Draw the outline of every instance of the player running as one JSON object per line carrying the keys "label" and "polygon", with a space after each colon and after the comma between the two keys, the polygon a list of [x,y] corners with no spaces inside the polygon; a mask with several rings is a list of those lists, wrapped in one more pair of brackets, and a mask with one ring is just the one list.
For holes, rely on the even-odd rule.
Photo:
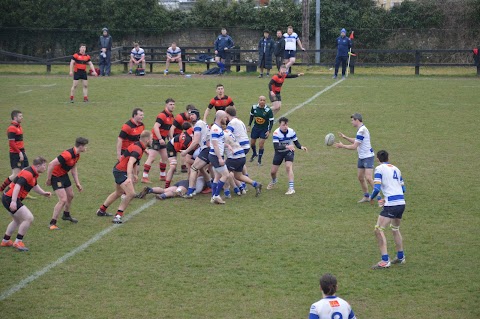
{"label": "player running", "polygon": [[281,117],[278,121],[280,126],[273,132],[273,143],[275,151],[271,171],[272,181],[268,184],[267,189],[273,189],[277,182],[277,173],[280,165],[285,159],[285,166],[289,181],[289,186],[286,195],[291,195],[295,193],[294,186],[294,175],[293,170],[294,152],[296,147],[307,152],[308,150],[306,147],[301,145],[297,138],[296,132],[288,126],[288,119],[285,117]]}
{"label": "player running", "polygon": [[[258,165],[260,166],[262,163],[262,159],[264,152],[264,145],[266,140],[269,136],[274,122],[274,117],[273,112],[268,105],[266,105],[266,96],[260,96],[257,104],[252,106],[250,113],[250,117],[248,126],[247,131],[251,132],[251,137],[250,144],[253,153],[250,159],[250,162],[253,162],[258,155]],[[256,144],[256,140],[260,138],[259,145],[259,152],[257,155]],[[254,124],[253,129],[250,128],[254,119],[255,120]]]}
{"label": "player running", "polygon": [[[375,234],[377,238],[381,255],[382,260],[372,267],[372,269],[382,269],[390,267],[391,264],[405,264],[405,259],[402,236],[399,230],[403,213],[405,209],[405,203],[404,194],[406,190],[404,184],[401,172],[397,167],[389,163],[389,155],[387,151],[383,150],[376,152],[380,165],[375,168],[374,190],[369,198],[371,204],[381,190],[385,198],[379,201],[379,205],[383,207],[377,220],[375,228]],[[384,231],[388,225],[392,231],[397,251],[397,257],[390,262],[387,250],[387,243]]]}
{"label": "player running", "polygon": [[148,157],[144,165],[142,183],[150,184],[149,173],[152,164],[159,153],[161,157],[161,160],[159,164],[160,172],[160,181],[166,181],[166,163],[168,159],[166,148],[170,129],[173,123],[174,117],[173,113],[175,106],[175,100],[169,97],[165,102],[165,109],[157,115],[156,121],[152,130],[153,140],[152,148],[148,150]]}
{"label": "player running", "polygon": [[282,65],[278,73],[272,77],[268,85],[270,101],[272,102],[272,110],[274,115],[280,110],[281,106],[281,101],[282,101],[280,93],[284,82],[286,78],[295,78],[304,75],[304,73],[292,74],[287,74],[287,68]]}
{"label": "player running", "polygon": [[[34,219],[32,212],[27,208],[29,207],[23,205],[22,201],[26,198],[27,195],[32,189],[39,194],[46,197],[51,197],[51,192],[45,192],[37,183],[38,176],[47,169],[46,158],[38,157],[33,160],[33,165],[25,168],[20,172],[5,190],[2,196],[2,203],[12,217],[12,220],[7,227],[6,231],[0,246],[3,247],[10,247],[12,246],[20,251],[28,251],[28,249],[23,242],[24,237]],[[17,236],[14,243],[11,239],[12,233],[18,228]]]}
{"label": "player running", "polygon": [[97,76],[94,66],[89,55],[86,54],[86,44],[80,44],[79,52],[74,54],[73,55],[70,64],[70,68],[69,75],[73,77],[73,84],[71,89],[70,102],[73,103],[74,101],[74,93],[77,87],[79,80],[82,80],[83,86],[83,90],[84,102],[88,102],[88,81],[86,69],[88,63],[93,76]]}
{"label": "player running", "polygon": [[59,200],[55,206],[49,228],[51,230],[58,230],[57,221],[59,215],[63,208],[63,214],[62,219],[76,224],[79,221],[70,215],[70,208],[74,195],[72,185],[68,173],[71,172],[73,178],[76,186],[81,193],[83,189],[78,177],[77,164],[80,158],[80,153],[85,152],[87,148],[88,139],[80,137],[75,140],[75,146],[62,152],[60,155],[49,163],[47,171],[47,176],[46,185],[51,186],[55,192]]}
{"label": "player running", "polygon": [[97,216],[111,216],[111,214],[107,213],[107,208],[114,202],[124,194],[125,195],[119,206],[116,214],[112,222],[118,224],[123,223],[122,217],[123,219],[124,212],[130,202],[135,196],[134,183],[136,183],[137,177],[138,163],[141,159],[147,147],[150,147],[152,143],[152,133],[149,131],[143,131],[139,141],[129,146],[121,158],[113,168],[113,173],[116,185],[116,190],[108,196],[97,212]]}

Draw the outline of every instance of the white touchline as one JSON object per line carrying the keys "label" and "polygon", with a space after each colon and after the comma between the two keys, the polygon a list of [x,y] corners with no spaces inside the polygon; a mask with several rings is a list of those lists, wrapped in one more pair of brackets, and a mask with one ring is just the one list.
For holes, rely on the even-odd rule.
{"label": "white touchline", "polygon": [[[29,276],[7,290],[3,292],[0,296],[0,301],[4,300],[16,292],[24,288],[29,284],[51,270],[52,269],[68,260],[70,258],[81,252],[90,246],[98,241],[106,235],[118,227],[122,226],[124,224],[113,224],[103,230],[81,245],[66,254],[55,261],[49,264],[42,269]],[[124,216],[123,221],[126,222],[154,204],[157,199],[152,199],[128,215]],[[104,217],[94,217],[99,218],[105,219]]]}
{"label": "white touchline", "polygon": [[34,91],[32,90],[25,90],[27,91],[23,91],[17,92],[20,94],[28,93]]}
{"label": "white touchline", "polygon": [[[98,241],[112,231],[123,224],[116,224],[108,227],[95,235],[83,244],[79,246],[53,262],[49,264],[42,269],[29,276],[7,290],[1,293],[0,297],[0,301],[2,301],[9,297],[16,292],[24,288],[32,282],[51,270],[87,248]],[[318,92],[307,100],[290,110],[281,116],[286,116],[308,104],[319,96],[342,82],[345,79],[341,79],[322,90]],[[152,199],[134,211],[123,218],[124,222],[126,222],[154,204],[157,199]]]}
{"label": "white touchline", "polygon": [[[337,81],[329,86],[318,92],[314,95],[308,99],[287,112],[280,117],[285,117],[290,114],[308,104],[314,100],[322,94],[339,84],[345,80],[346,79],[341,79]],[[274,121],[276,122],[279,120],[278,119]]]}

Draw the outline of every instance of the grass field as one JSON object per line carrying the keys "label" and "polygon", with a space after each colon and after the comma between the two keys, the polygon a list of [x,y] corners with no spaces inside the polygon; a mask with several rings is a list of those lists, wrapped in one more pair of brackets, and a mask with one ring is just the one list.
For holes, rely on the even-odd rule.
{"label": "grass field", "polygon": [[[309,148],[309,153],[298,152],[294,164],[296,195],[289,197],[284,195],[288,185],[283,166],[280,171],[278,187],[255,198],[251,192],[244,197],[230,199],[225,206],[212,206],[207,195],[188,200],[155,201],[149,198],[133,202],[125,214],[136,214],[121,226],[112,226],[111,220],[97,217],[94,213],[113,189],[111,169],[115,162],[115,143],[121,126],[129,117],[133,108],[139,106],[144,109],[146,127],[151,128],[167,97],[175,98],[178,113],[189,103],[197,105],[202,113],[215,93],[215,85],[220,81],[234,100],[241,119],[247,122],[249,109],[259,96],[267,93],[267,80],[251,76],[199,77],[157,76],[135,77],[120,75],[108,78],[90,78],[89,104],[67,102],[72,79],[61,76],[0,75],[0,127],[7,128],[11,109],[23,110],[26,148],[30,161],[39,154],[50,160],[72,145],[77,135],[90,138],[89,148],[79,162],[80,179],[85,190],[74,198],[72,214],[81,221],[75,225],[59,221],[60,231],[49,231],[48,224],[56,198],[24,201],[35,215],[35,222],[24,239],[31,252],[20,253],[10,249],[0,249],[0,295],[46,266],[49,270],[0,302],[0,318],[306,318],[311,304],[321,298],[317,279],[325,272],[333,272],[339,280],[338,295],[350,302],[358,318],[479,318],[480,286],[478,230],[480,219],[475,203],[480,198],[479,168],[480,147],[478,123],[480,82],[470,77],[357,75],[347,79],[289,115],[291,127],[295,129],[301,143]],[[379,208],[355,203],[362,196],[356,177],[356,152],[323,146],[324,134],[340,131],[350,136],[356,134],[349,117],[354,112],[362,113],[376,150],[387,149],[391,155],[391,161],[402,170],[407,189],[407,206],[402,226],[407,264],[380,271],[368,269],[380,258],[373,231]],[[286,80],[282,93],[283,103],[280,115],[292,109],[333,83],[327,73]],[[269,139],[263,167],[250,166],[250,176],[267,184],[273,148]],[[0,147],[0,176],[2,180],[10,174],[6,136]],[[68,258],[62,257],[93,238],[92,244]],[[0,219],[1,233],[10,219],[4,209]],[[392,235],[387,233],[390,257],[394,251]],[[38,183],[46,189],[44,175]],[[156,165],[151,176],[159,174]],[[50,266],[61,257],[57,266]],[[175,175],[177,181],[185,175]]]}

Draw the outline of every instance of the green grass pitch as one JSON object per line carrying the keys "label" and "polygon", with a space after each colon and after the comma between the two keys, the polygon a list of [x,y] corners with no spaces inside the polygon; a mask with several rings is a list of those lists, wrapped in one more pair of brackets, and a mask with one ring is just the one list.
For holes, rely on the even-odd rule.
{"label": "green grass pitch", "polygon": [[[339,280],[339,295],[351,304],[358,318],[479,318],[480,287],[479,210],[476,204],[480,196],[479,81],[468,77],[356,75],[344,81],[288,116],[302,144],[309,148],[309,153],[297,152],[294,166],[296,195],[284,196],[288,183],[284,168],[280,168],[278,186],[257,198],[250,192],[243,198],[234,197],[223,206],[211,205],[206,194],[190,201],[182,199],[157,201],[83,250],[0,302],[1,318],[306,318],[311,304],[321,298],[317,280],[324,272],[332,272]],[[39,154],[51,160],[81,136],[89,138],[88,152],[82,154],[78,169],[84,192],[76,194],[71,212],[80,221],[76,226],[59,220],[60,231],[49,231],[48,227],[56,197],[24,201],[34,214],[36,220],[24,239],[31,252],[21,253],[5,248],[0,249],[0,294],[78,247],[112,225],[111,220],[97,217],[95,212],[113,188],[111,169],[115,162],[115,144],[121,125],[128,119],[134,106],[144,108],[146,127],[150,130],[167,97],[176,99],[176,114],[193,102],[203,113],[219,82],[224,84],[226,93],[234,99],[240,118],[247,123],[249,110],[261,94],[266,96],[268,79],[230,75],[224,77],[134,76],[118,75],[108,78],[90,78],[89,104],[81,103],[81,88],[77,90],[75,104],[68,103],[71,78],[59,75],[2,75],[0,79],[0,126],[3,136],[0,146],[0,176],[2,180],[10,174],[6,133],[11,109],[23,110],[26,148],[30,161]],[[324,146],[324,137],[328,132],[356,135],[349,116],[356,111],[362,113],[375,150],[386,149],[391,153],[391,161],[401,169],[406,183],[407,206],[402,226],[407,264],[373,272],[370,268],[380,257],[373,231],[379,208],[355,203],[362,195],[356,176],[356,152]],[[333,83],[328,75],[308,75],[297,79],[287,79],[282,92],[283,102],[280,116]],[[267,185],[273,152],[271,140],[267,141],[263,167],[249,166],[250,176]],[[131,202],[127,215],[149,202],[152,198]],[[0,233],[11,219],[2,206]],[[387,232],[390,257],[394,252],[393,237]],[[158,179],[158,159],[152,169],[151,178]],[[38,184],[49,190],[42,175]],[[174,181],[184,178],[185,174],[177,174]],[[109,210],[115,211],[118,201]]]}

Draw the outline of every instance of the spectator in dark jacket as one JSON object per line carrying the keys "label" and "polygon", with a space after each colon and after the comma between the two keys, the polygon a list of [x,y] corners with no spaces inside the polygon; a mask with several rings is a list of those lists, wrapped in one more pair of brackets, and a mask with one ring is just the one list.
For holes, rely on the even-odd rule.
{"label": "spectator in dark jacket", "polygon": [[107,75],[108,76],[110,75],[111,65],[111,56],[112,42],[112,38],[109,33],[109,31],[106,27],[102,29],[102,35],[100,36],[99,43],[99,47],[101,48],[100,55],[99,63],[100,69],[100,75],[103,76]]}
{"label": "spectator in dark jacket", "polygon": [[270,69],[272,68],[272,56],[274,49],[274,43],[269,34],[269,31],[265,30],[263,38],[259,40],[258,48],[259,58],[258,65],[259,63],[260,73],[259,78],[263,78],[263,71],[265,67],[266,71],[266,75],[269,76]]}
{"label": "spectator in dark jacket", "polygon": [[227,34],[227,30],[224,28],[222,28],[221,33],[217,38],[214,44],[215,46],[215,61],[220,69],[220,73],[223,73],[225,70],[225,61],[228,60],[229,56],[229,50],[234,46],[234,42],[232,38],[228,35]]}
{"label": "spectator in dark jacket", "polygon": [[351,40],[347,37],[346,36],[346,30],[342,28],[341,32],[341,36],[337,38],[336,42],[337,48],[337,54],[335,64],[335,72],[333,78],[336,79],[338,74],[338,70],[341,62],[342,66],[342,78],[346,77],[345,76],[346,69],[349,51],[351,47]]}
{"label": "spectator in dark jacket", "polygon": [[281,66],[283,63],[283,59],[285,48],[285,40],[283,36],[283,32],[279,29],[276,34],[277,38],[274,44],[274,52],[275,60],[278,71],[279,71]]}

